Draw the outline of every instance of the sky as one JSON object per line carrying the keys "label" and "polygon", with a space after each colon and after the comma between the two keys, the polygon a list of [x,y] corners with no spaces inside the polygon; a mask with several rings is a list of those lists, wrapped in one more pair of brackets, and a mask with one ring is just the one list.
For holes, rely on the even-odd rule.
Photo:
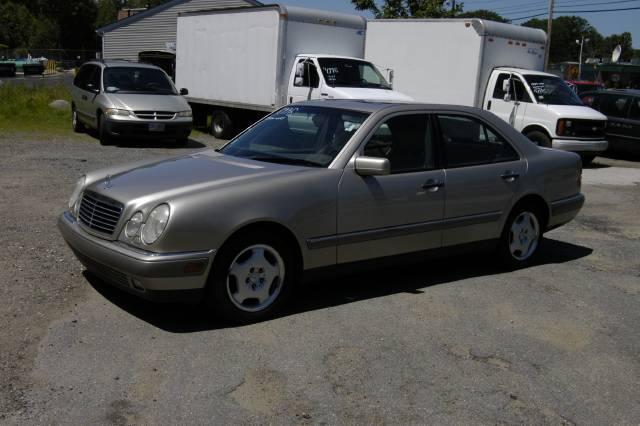
{"label": "sky", "polygon": [[[604,36],[625,32],[631,32],[633,39],[633,45],[635,49],[640,49],[640,0],[555,0],[555,10],[591,10],[625,8],[639,8],[635,10],[593,13],[569,13],[585,18]],[[465,10],[487,9],[494,10],[503,16],[511,19],[540,14],[545,14],[537,18],[545,19],[549,4],[549,0],[463,0]],[[357,13],[370,18],[370,14],[356,11],[350,0],[282,0],[281,3],[298,6],[330,10],[348,13]],[[524,18],[513,23],[520,23],[527,21]],[[556,12],[554,16],[568,15]],[[268,2],[263,0],[263,4]]]}

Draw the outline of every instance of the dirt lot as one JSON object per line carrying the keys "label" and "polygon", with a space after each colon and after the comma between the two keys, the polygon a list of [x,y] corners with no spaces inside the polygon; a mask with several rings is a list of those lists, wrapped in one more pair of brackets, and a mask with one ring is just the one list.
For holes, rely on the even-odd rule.
{"label": "dirt lot", "polygon": [[191,142],[188,148],[141,145],[102,147],[90,135],[51,138],[23,134],[0,137],[0,194],[1,198],[0,259],[0,424],[275,423],[279,424],[336,423],[525,423],[638,424],[640,420],[640,218],[640,170],[634,162],[600,160],[584,173],[584,190],[588,201],[576,222],[548,234],[538,266],[506,274],[492,266],[490,255],[471,254],[441,261],[352,275],[310,284],[299,289],[295,306],[278,319],[243,327],[226,327],[191,307],[176,305],[153,305],[119,293],[84,273],[55,228],[56,216],[63,211],[75,180],[83,171],[142,158],[176,154],[218,144],[212,139]]}

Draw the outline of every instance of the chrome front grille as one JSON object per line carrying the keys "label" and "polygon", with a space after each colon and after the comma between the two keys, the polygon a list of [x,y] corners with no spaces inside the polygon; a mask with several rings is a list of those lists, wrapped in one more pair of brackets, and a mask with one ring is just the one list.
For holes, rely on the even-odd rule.
{"label": "chrome front grille", "polygon": [[90,191],[85,191],[80,205],[79,214],[79,218],[80,222],[90,228],[102,233],[112,235],[117,225],[123,210],[123,204],[109,198]]}
{"label": "chrome front grille", "polygon": [[148,120],[169,120],[175,117],[176,113],[172,112],[162,111],[134,111],[135,116],[138,118]]}

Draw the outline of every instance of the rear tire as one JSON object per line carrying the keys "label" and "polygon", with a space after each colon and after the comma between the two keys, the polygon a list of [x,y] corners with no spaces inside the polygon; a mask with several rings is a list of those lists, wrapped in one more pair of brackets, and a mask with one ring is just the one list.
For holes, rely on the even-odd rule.
{"label": "rear tire", "polygon": [[72,107],[72,127],[74,132],[77,133],[81,133],[85,131],[85,128],[83,123],[79,121],[77,111],[75,107]]}
{"label": "rear tire", "polygon": [[539,146],[543,147],[552,148],[552,142],[548,135],[541,131],[531,131],[526,134],[527,138],[528,138]]}
{"label": "rear tire", "polygon": [[232,136],[233,132],[233,124],[229,116],[226,112],[219,110],[215,110],[212,115],[211,126],[210,131],[213,136],[219,139],[228,139]]}
{"label": "rear tire", "polygon": [[509,216],[506,222],[498,244],[498,254],[504,266],[510,270],[522,268],[531,264],[537,256],[539,247],[542,241],[544,228],[543,216],[539,209],[531,205],[522,205],[514,209]]}
{"label": "rear tire", "polygon": [[207,286],[205,302],[215,315],[234,323],[246,323],[260,321],[271,317],[279,311],[289,297],[294,284],[297,279],[297,266],[293,249],[277,236],[266,232],[257,231],[238,235],[225,244],[216,258]]}
{"label": "rear tire", "polygon": [[102,116],[98,116],[98,133],[100,144],[104,146],[111,145],[113,142],[113,138],[109,133],[106,127],[106,120],[104,120]]}

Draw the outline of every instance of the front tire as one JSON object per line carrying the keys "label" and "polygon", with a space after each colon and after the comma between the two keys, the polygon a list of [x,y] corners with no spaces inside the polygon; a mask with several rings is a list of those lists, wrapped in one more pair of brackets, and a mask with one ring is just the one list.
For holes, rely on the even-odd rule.
{"label": "front tire", "polygon": [[586,166],[591,164],[595,158],[595,155],[581,155],[581,158],[582,164]]}
{"label": "front tire", "polygon": [[104,146],[113,144],[113,138],[108,132],[106,124],[106,120],[100,115],[98,118],[98,133],[100,144]]}
{"label": "front tire", "polygon": [[526,134],[527,138],[528,138],[539,146],[543,147],[552,148],[552,142],[548,135],[541,131],[531,131]]}
{"label": "front tire", "polygon": [[517,269],[527,266],[533,262],[537,256],[539,247],[543,237],[543,226],[542,215],[537,208],[530,206],[522,206],[513,210],[506,222],[498,246],[498,253],[504,265],[509,269]]}
{"label": "front tire", "polygon": [[213,310],[215,315],[234,323],[246,323],[260,321],[273,316],[285,303],[297,278],[297,267],[293,249],[276,236],[265,232],[246,233],[232,239],[223,247],[216,260],[207,286],[206,305]]}

